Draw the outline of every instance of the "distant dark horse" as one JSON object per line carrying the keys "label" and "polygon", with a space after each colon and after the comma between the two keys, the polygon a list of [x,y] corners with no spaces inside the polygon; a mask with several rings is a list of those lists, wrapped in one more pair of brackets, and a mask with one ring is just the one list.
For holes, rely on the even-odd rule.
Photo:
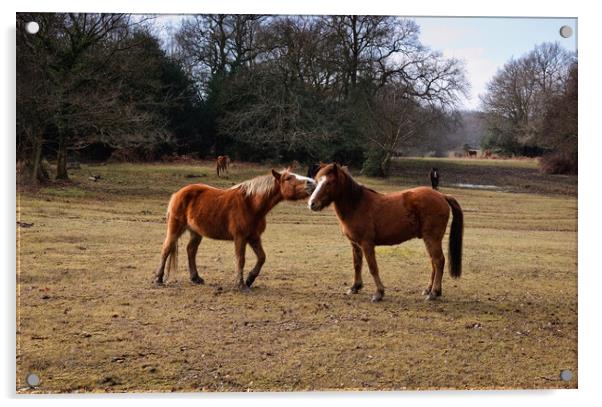
{"label": "distant dark horse", "polygon": [[320,170],[321,166],[319,163],[314,163],[309,165],[307,173],[307,177],[313,179],[319,170]]}
{"label": "distant dark horse", "polygon": [[429,173],[429,175],[431,183],[433,189],[438,190],[440,176],[439,175],[438,169],[436,167],[432,167]]}

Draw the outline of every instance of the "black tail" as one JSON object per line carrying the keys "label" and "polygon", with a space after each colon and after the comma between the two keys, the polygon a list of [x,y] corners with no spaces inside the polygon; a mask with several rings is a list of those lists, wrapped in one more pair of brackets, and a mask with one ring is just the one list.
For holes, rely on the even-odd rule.
{"label": "black tail", "polygon": [[453,217],[450,233],[449,244],[449,271],[452,278],[460,278],[462,271],[462,255],[463,233],[463,212],[459,204],[455,198],[448,195],[444,195],[451,208]]}

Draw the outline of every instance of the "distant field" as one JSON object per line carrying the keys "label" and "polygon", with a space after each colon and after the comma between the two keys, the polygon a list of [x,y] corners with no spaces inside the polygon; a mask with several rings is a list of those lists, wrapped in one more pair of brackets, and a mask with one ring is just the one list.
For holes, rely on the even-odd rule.
{"label": "distant field", "polygon": [[458,159],[440,158],[399,158],[392,161],[392,178],[396,179],[405,184],[429,184],[428,174],[431,167],[437,167],[441,175],[441,186],[451,186],[455,184],[468,184],[498,186],[502,191],[552,194],[577,195],[577,177],[573,175],[549,175],[540,173],[536,159],[472,159],[462,158]]}
{"label": "distant field", "polygon": [[[394,160],[394,176],[384,181],[359,176],[359,180],[381,192],[428,184],[428,169],[439,166],[444,193],[455,195],[465,212],[464,271],[459,281],[444,275],[442,299],[425,303],[420,293],[429,280],[430,266],[422,241],[414,240],[399,246],[379,248],[377,254],[386,293],[383,303],[372,304],[369,299],[375,286],[364,264],[364,292],[352,297],[344,295],[353,278],[351,251],[331,209],[312,214],[303,203],[281,203],[269,216],[263,240],[268,260],[249,295],[229,290],[234,279],[233,243],[204,240],[198,254],[199,270],[207,285],[197,287],[188,282],[183,246],[187,236],[180,243],[180,270],[164,288],[153,288],[152,281],[165,231],[164,216],[170,194],[185,184],[199,182],[224,187],[269,171],[270,167],[239,164],[232,169],[230,179],[216,179],[213,163],[173,164],[118,164],[86,166],[71,172],[73,184],[19,193],[17,220],[33,226],[17,228],[18,244],[17,389],[22,392],[227,391],[349,390],[468,388],[577,388],[577,177],[543,176],[533,161],[402,159]],[[453,183],[500,185],[501,191],[449,187]],[[28,390],[23,379],[31,371],[41,377],[40,389]],[[561,369],[571,369],[575,376],[571,382],[559,381]],[[255,262],[254,256],[247,250],[247,271]],[[102,175],[99,182],[87,180],[90,173]]]}

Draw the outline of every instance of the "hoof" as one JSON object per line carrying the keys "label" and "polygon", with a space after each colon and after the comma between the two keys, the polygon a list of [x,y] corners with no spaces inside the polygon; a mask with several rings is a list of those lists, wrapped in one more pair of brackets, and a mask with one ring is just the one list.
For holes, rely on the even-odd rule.
{"label": "hoof", "polygon": [[425,296],[429,295],[431,292],[431,290],[432,289],[428,288],[422,291],[422,295]]}
{"label": "hoof", "polygon": [[255,278],[247,278],[245,282],[246,287],[250,288],[254,282],[255,280]]}
{"label": "hoof", "polygon": [[164,287],[165,284],[164,283],[162,280],[155,280],[154,282],[154,286],[158,288],[163,287]]}
{"label": "hoof", "polygon": [[347,290],[346,294],[349,295],[358,294],[362,287],[362,285],[355,285],[355,284],[348,290]]}
{"label": "hoof", "polygon": [[383,299],[384,295],[384,293],[379,291],[380,292],[377,292],[372,296],[371,301],[372,302],[374,303],[379,302]]}
{"label": "hoof", "polygon": [[192,283],[199,285],[201,285],[205,283],[204,278],[203,280],[199,275],[195,276],[190,279]]}
{"label": "hoof", "polygon": [[425,298],[426,301],[430,301],[435,300],[441,295],[439,293],[439,295],[433,291],[431,291]]}
{"label": "hoof", "polygon": [[242,284],[237,284],[236,287],[237,290],[242,293],[250,293],[251,289],[245,284],[240,283]]}

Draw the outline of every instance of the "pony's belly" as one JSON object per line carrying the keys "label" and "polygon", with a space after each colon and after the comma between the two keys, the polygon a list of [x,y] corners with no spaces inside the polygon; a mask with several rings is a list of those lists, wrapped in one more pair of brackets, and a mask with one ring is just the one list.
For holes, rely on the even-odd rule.
{"label": "pony's belly", "polygon": [[413,234],[399,234],[397,235],[377,237],[374,242],[376,246],[385,245],[397,245],[416,237],[418,237]]}
{"label": "pony's belly", "polygon": [[231,235],[221,234],[220,235],[214,234],[206,234],[202,236],[215,240],[219,240],[230,241],[234,240],[232,236]]}
{"label": "pony's belly", "polygon": [[232,236],[227,229],[219,228],[207,228],[200,225],[194,225],[189,227],[196,233],[204,237],[216,240],[233,240]]}
{"label": "pony's belly", "polygon": [[413,217],[409,216],[405,216],[400,218],[392,220],[386,223],[379,223],[375,229],[375,245],[396,245],[411,239],[418,237],[418,230],[417,223],[413,221]]}

